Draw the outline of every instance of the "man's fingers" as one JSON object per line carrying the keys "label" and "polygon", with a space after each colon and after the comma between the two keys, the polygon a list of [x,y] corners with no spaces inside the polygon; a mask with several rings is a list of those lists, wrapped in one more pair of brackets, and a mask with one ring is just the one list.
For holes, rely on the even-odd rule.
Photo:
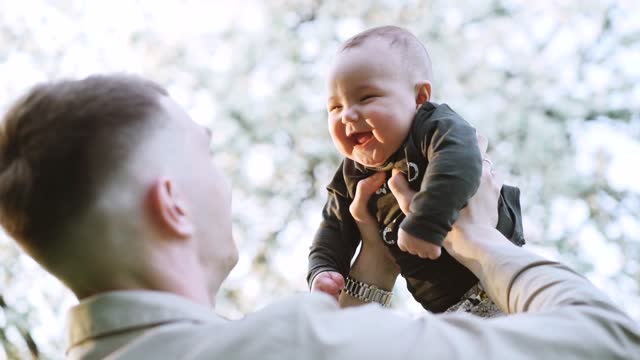
{"label": "man's fingers", "polygon": [[384,172],[378,172],[365,179],[360,180],[357,185],[356,190],[356,195],[359,195],[363,197],[367,197],[371,196],[374,192],[380,188],[384,182],[385,176]]}
{"label": "man's fingers", "polygon": [[486,154],[488,147],[488,139],[482,135],[478,134],[477,137],[480,152],[483,158],[487,155]]}
{"label": "man's fingers", "polygon": [[478,141],[479,146],[482,157],[482,177],[481,182],[489,182],[497,186],[498,192],[502,186],[502,181],[493,168],[493,164],[486,153],[488,145],[488,141],[485,137],[481,135],[477,135]]}
{"label": "man's fingers", "polygon": [[408,182],[403,174],[399,171],[394,169],[391,177],[388,182],[389,187],[399,204],[401,209],[405,214],[405,215],[409,213],[410,204],[415,193],[409,186]]}
{"label": "man's fingers", "polygon": [[375,191],[379,189],[384,182],[384,173],[379,172],[365,179],[359,181],[356,186],[356,191],[353,202],[356,203],[366,202]]}
{"label": "man's fingers", "polygon": [[403,173],[396,169],[392,170],[392,175],[388,182],[389,186],[392,191],[396,191],[399,193],[406,193],[407,191],[411,191],[407,180]]}
{"label": "man's fingers", "polygon": [[494,190],[497,190],[499,192],[503,185],[503,181],[501,175],[493,169],[493,164],[487,159],[485,154],[485,158],[483,161],[482,173],[481,178],[481,187],[488,185],[492,185]]}
{"label": "man's fingers", "polygon": [[357,184],[354,198],[349,208],[349,210],[352,216],[356,221],[365,222],[369,222],[373,219],[369,213],[366,205],[373,193],[381,187],[384,182],[385,174],[381,172],[379,172],[367,178],[360,180]]}

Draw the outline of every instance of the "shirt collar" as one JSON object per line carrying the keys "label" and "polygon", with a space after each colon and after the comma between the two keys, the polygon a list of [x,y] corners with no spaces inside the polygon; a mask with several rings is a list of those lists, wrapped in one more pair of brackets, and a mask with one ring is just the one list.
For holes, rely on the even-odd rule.
{"label": "shirt collar", "polygon": [[183,297],[166,292],[139,290],[127,290],[125,291],[115,291],[97,295],[83,300],[69,311],[67,329],[67,343],[70,348],[92,338],[143,328],[165,323],[176,322],[192,322],[196,323],[215,322],[224,322],[225,320],[217,315],[212,309],[193,302]]}

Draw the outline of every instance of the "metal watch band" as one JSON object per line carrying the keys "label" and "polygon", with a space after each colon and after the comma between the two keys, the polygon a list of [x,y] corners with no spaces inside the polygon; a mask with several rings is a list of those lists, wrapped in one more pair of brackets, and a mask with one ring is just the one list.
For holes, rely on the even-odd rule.
{"label": "metal watch band", "polygon": [[348,276],[346,280],[346,284],[343,291],[349,295],[364,302],[375,302],[385,307],[390,307],[391,301],[393,296],[392,292],[383,290],[373,285],[370,285],[359,281]]}

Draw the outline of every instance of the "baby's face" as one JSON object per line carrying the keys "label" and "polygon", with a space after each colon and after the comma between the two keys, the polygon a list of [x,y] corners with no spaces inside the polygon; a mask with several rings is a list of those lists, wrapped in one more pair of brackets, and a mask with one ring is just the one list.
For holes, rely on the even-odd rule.
{"label": "baby's face", "polygon": [[385,41],[374,39],[368,39],[364,43],[340,53],[330,73],[328,84],[328,124],[330,133],[337,149],[346,157],[366,166],[380,166],[401,146],[408,134],[417,108],[415,85],[402,68],[402,62]]}

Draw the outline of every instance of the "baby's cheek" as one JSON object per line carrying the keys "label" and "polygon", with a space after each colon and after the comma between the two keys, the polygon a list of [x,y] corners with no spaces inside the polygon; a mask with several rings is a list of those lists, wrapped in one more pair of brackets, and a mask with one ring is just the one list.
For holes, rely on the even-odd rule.
{"label": "baby's cheek", "polygon": [[332,126],[329,128],[329,132],[334,142],[342,142],[341,135],[340,137],[341,133],[340,131],[336,126]]}
{"label": "baby's cheek", "polygon": [[345,137],[339,138],[341,137],[334,137],[334,143],[338,151],[344,156],[349,157],[352,155],[353,151],[353,147],[350,141]]}

